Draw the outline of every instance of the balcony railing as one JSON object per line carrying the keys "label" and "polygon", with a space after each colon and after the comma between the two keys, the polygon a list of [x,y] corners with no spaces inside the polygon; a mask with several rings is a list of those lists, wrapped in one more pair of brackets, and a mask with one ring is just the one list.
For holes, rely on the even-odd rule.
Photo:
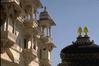
{"label": "balcony railing", "polygon": [[41,41],[47,43],[47,42],[51,42],[53,40],[48,36],[41,36],[40,39]]}
{"label": "balcony railing", "polygon": [[32,50],[32,54],[36,56],[37,56],[37,51],[33,49]]}
{"label": "balcony railing", "polygon": [[28,28],[35,28],[39,25],[37,24],[35,19],[29,19],[31,20],[25,19],[24,21],[24,25]]}
{"label": "balcony railing", "polygon": [[[22,8],[20,6],[20,0],[2,0],[0,1],[3,5],[4,2],[4,5],[5,9],[3,10],[7,11],[5,12],[11,14],[12,15],[14,16],[12,17],[16,19],[20,14],[21,12],[22,14]],[[10,9],[9,10],[9,8],[10,8]],[[13,10],[12,11],[12,9],[13,9]]]}
{"label": "balcony railing", "polygon": [[23,52],[25,58],[29,58],[27,59],[31,61],[37,57],[37,53],[36,50],[32,49],[24,49]]}
{"label": "balcony railing", "polygon": [[40,59],[40,63],[42,63],[48,66],[50,66],[52,64],[50,59],[46,58],[47,59],[44,58],[42,59]]}
{"label": "balcony railing", "polygon": [[23,23],[24,22],[24,18],[21,16],[20,16],[16,18],[18,19],[18,20]]}
{"label": "balcony railing", "polygon": [[19,5],[20,3],[20,1],[18,0],[1,0],[1,2],[14,2]]}
{"label": "balcony railing", "polygon": [[17,38],[17,36],[12,33],[8,31],[1,31],[1,38],[7,40],[12,41],[10,42],[15,43]]}
{"label": "balcony railing", "polygon": [[31,5],[33,7],[37,8],[41,8],[42,6],[41,2],[39,1],[41,0],[23,0],[23,4],[27,5]]}

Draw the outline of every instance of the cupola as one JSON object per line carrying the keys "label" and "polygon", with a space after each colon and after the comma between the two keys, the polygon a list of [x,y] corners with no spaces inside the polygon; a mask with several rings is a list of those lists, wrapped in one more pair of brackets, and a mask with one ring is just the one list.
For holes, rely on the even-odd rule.
{"label": "cupola", "polygon": [[42,32],[47,36],[50,36],[51,38],[51,27],[56,25],[54,21],[52,19],[48,13],[46,9],[46,7],[45,7],[43,12],[40,13],[39,18],[39,22],[38,22]]}

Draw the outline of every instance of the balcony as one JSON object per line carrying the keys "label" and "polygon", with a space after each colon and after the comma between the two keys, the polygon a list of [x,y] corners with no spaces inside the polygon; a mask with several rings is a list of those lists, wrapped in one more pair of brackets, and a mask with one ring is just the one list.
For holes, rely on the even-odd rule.
{"label": "balcony", "polygon": [[51,50],[56,47],[52,41],[52,39],[48,36],[42,36],[41,35],[40,40],[43,44],[46,44],[44,45],[49,51],[53,51]]}
{"label": "balcony", "polygon": [[46,65],[47,66],[51,66],[52,62],[51,64],[51,59],[50,61],[47,57],[47,59],[40,59],[40,63]]}
{"label": "balcony", "polygon": [[25,7],[29,5],[35,8],[41,8],[42,6],[41,2],[39,1],[41,0],[25,0],[21,1]]}
{"label": "balcony", "polygon": [[17,20],[22,23],[24,22],[24,18],[22,16],[18,16],[20,17],[17,17]]}
{"label": "balcony", "polygon": [[1,31],[1,37],[2,39],[10,41],[11,43],[15,43],[17,38],[17,36],[12,33],[8,31]]}
{"label": "balcony", "polygon": [[1,0],[1,2],[13,2],[19,5],[20,3],[20,1],[18,0]]}
{"label": "balcony", "polygon": [[51,42],[52,41],[50,37],[48,36],[41,36],[40,39],[42,42],[47,43]]}
{"label": "balcony", "polygon": [[32,1],[36,6],[36,8],[42,7],[42,5],[40,1],[41,0],[32,0]]}
{"label": "balcony", "polygon": [[5,51],[7,48],[11,48],[14,44],[15,43],[17,38],[14,34],[9,32],[10,31],[1,31],[1,49],[2,53],[5,52]]}
{"label": "balcony", "polygon": [[23,23],[26,28],[35,28],[39,25],[35,22],[37,21],[33,19],[27,20],[29,19],[25,19]]}
{"label": "balcony", "polygon": [[20,6],[20,0],[1,0],[1,3],[4,4],[5,9],[8,14],[9,12],[9,15],[13,15],[14,18],[18,17],[20,14],[21,12],[22,14],[22,8]]}
{"label": "balcony", "polygon": [[27,63],[29,63],[37,57],[37,53],[36,50],[32,49],[23,49],[23,55],[25,58]]}

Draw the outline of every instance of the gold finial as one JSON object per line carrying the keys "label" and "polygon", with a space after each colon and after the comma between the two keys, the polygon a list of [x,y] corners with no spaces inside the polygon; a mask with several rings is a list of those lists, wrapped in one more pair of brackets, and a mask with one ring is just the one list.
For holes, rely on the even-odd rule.
{"label": "gold finial", "polygon": [[82,32],[82,28],[80,27],[79,27],[77,33],[79,33],[80,36]]}
{"label": "gold finial", "polygon": [[84,30],[85,35],[87,35],[88,31],[88,29],[85,25]]}

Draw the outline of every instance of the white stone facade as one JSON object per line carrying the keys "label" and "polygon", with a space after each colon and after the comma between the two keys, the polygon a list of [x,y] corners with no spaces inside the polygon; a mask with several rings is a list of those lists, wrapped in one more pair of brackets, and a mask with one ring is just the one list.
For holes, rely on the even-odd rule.
{"label": "white stone facade", "polygon": [[[1,66],[51,66],[51,63],[48,61],[52,60],[50,59],[51,55],[51,50],[54,46],[51,45],[53,47],[51,48],[50,49],[50,45],[49,45],[46,46],[47,42],[49,42],[49,38],[51,37],[46,37],[46,36],[42,31],[40,26],[39,28],[39,24],[37,19],[36,21],[36,12],[35,12],[37,9],[42,7],[42,5],[40,1],[38,0],[1,0],[1,4],[3,5],[6,15],[5,23],[0,27],[1,31],[1,58],[0,56],[1,60]],[[50,44],[53,44],[51,43],[53,42],[49,43]],[[43,59],[40,58],[42,57]],[[43,65],[42,63],[43,61]],[[39,21],[40,23],[40,20]]]}

